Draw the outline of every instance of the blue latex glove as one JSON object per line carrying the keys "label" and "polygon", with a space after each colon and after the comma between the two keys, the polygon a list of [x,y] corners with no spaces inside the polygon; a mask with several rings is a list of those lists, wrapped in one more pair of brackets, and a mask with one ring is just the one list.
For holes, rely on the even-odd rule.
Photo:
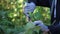
{"label": "blue latex glove", "polygon": [[24,10],[24,14],[27,16],[29,16],[29,12],[33,12],[36,6],[35,5],[33,2],[29,3],[26,2],[25,5]]}
{"label": "blue latex glove", "polygon": [[34,21],[34,23],[33,24],[38,26],[41,27],[41,31],[49,31],[49,30],[47,26],[43,24],[43,22],[39,20],[40,21]]}

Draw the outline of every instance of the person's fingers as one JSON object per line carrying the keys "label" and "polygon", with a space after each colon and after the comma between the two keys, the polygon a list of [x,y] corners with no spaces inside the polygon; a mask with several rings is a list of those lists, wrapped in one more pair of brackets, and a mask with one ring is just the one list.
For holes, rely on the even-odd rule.
{"label": "person's fingers", "polygon": [[27,4],[24,8],[24,13],[26,13],[33,12],[35,8],[35,4],[33,3],[27,3]]}

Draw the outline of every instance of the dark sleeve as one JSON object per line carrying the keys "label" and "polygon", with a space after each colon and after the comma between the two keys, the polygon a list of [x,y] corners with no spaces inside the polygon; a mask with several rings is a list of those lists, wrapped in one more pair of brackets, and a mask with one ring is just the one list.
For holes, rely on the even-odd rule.
{"label": "dark sleeve", "polygon": [[33,2],[37,5],[35,6],[41,6],[50,7],[50,5],[51,1],[49,0],[28,0],[28,2]]}
{"label": "dark sleeve", "polygon": [[49,29],[52,34],[58,34],[56,33],[60,34],[60,24],[57,25],[53,26],[55,25],[49,26],[48,27]]}

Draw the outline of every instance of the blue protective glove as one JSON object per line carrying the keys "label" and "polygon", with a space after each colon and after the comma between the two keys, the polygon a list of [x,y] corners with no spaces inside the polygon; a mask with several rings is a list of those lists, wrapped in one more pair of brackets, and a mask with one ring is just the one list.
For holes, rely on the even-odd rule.
{"label": "blue protective glove", "polygon": [[41,31],[49,31],[48,27],[47,26],[43,24],[43,22],[39,20],[40,21],[34,21],[34,23],[33,24],[41,27]]}
{"label": "blue protective glove", "polygon": [[35,5],[33,2],[29,3],[26,2],[25,5],[24,10],[24,14],[27,16],[29,16],[29,12],[33,12],[36,6]]}

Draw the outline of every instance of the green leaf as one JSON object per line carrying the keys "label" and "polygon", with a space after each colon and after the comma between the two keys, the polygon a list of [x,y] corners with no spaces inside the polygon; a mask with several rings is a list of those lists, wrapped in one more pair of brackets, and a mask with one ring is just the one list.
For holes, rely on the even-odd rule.
{"label": "green leaf", "polygon": [[35,27],[36,26],[32,23],[34,22],[30,22],[26,24],[25,29],[28,30]]}

